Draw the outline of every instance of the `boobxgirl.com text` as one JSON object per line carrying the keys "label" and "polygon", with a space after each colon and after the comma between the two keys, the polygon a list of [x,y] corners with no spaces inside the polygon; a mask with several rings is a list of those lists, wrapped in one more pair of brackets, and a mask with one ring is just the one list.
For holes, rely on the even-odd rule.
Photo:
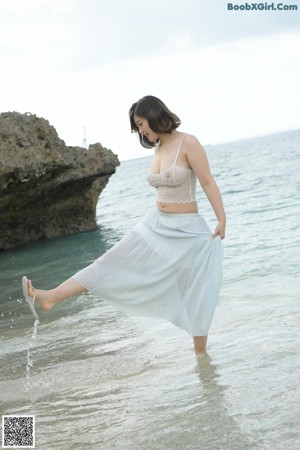
{"label": "boobxgirl.com text", "polygon": [[277,4],[273,3],[249,3],[247,2],[243,4],[237,4],[227,3],[227,10],[263,10],[284,11],[295,11],[299,10],[297,5],[292,5],[280,3]]}

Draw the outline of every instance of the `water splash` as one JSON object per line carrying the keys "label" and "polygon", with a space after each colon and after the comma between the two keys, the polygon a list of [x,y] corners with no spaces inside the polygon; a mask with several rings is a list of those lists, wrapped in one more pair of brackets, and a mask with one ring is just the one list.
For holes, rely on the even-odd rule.
{"label": "water splash", "polygon": [[30,378],[31,372],[31,370],[33,366],[33,361],[30,353],[33,343],[36,338],[38,329],[39,320],[37,318],[34,323],[32,335],[30,340],[29,343],[27,351],[27,356],[26,375],[27,387],[31,389],[32,385]]}

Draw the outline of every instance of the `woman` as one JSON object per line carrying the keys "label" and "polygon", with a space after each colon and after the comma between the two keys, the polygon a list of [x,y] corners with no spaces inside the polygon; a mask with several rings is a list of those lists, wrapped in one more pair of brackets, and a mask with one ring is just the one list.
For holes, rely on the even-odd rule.
{"label": "woman", "polygon": [[[94,262],[57,287],[51,290],[34,289],[30,280],[23,276],[23,293],[37,319],[33,304],[36,299],[44,311],[49,311],[59,302],[69,297],[89,291],[110,303],[119,310],[138,315],[163,318],[183,329],[193,337],[195,353],[200,354],[206,351],[207,335],[218,300],[221,283],[222,246],[221,241],[225,236],[225,228],[226,218],[219,190],[211,173],[205,152],[198,140],[193,136],[177,130],[181,122],[177,116],[169,110],[161,100],[152,96],[147,96],[132,105],[129,112],[131,131],[137,132],[142,146],[146,148],[155,148],[155,152],[148,175],[148,183],[156,188],[157,198],[155,211],[143,218],[134,229],[111,249]],[[198,213],[196,198],[196,182],[197,178],[211,204],[218,222],[213,235],[202,217]]]}

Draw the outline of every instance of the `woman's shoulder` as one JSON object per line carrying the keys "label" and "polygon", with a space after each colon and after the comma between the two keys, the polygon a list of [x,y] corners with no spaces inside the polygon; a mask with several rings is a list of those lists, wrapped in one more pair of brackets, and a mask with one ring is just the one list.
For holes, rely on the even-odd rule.
{"label": "woman's shoulder", "polygon": [[194,135],[187,133],[181,133],[184,135],[183,144],[184,145],[186,149],[199,149],[199,147],[203,148],[198,138]]}

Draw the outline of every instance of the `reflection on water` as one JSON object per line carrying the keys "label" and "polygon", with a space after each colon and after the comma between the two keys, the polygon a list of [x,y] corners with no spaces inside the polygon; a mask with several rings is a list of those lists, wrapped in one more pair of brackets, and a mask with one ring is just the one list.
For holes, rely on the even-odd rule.
{"label": "reflection on water", "polygon": [[238,449],[242,450],[258,448],[254,442],[251,443],[242,433],[237,423],[227,410],[225,398],[225,387],[220,384],[217,366],[212,361],[210,356],[207,354],[197,358],[197,363],[195,371],[199,377],[200,383],[203,390],[201,400],[202,414],[206,419],[205,423],[201,426],[202,437],[201,441],[206,448],[217,449]]}

